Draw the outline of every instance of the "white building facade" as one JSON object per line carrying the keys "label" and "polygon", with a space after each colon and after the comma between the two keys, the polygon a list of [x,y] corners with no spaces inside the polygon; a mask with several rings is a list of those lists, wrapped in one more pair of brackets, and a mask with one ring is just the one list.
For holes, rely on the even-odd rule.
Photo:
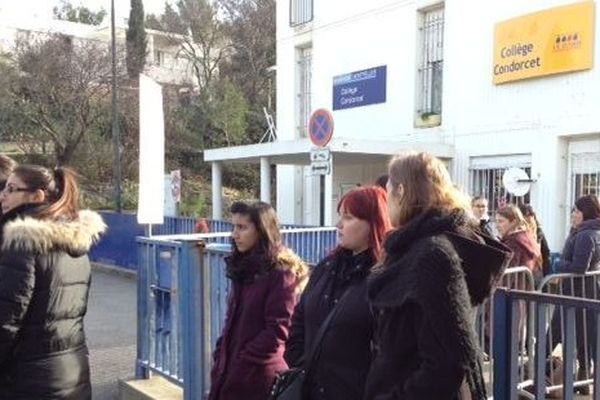
{"label": "white building facade", "polygon": [[[523,168],[534,181],[529,192],[521,200],[531,203],[537,212],[553,251],[560,251],[568,228],[570,208],[578,195],[598,192],[600,188],[600,112],[599,26],[593,20],[598,12],[594,2],[585,2],[591,26],[583,35],[579,30],[580,17],[566,22],[564,36],[545,38],[541,24],[549,19],[545,14],[508,25],[511,33],[502,38],[498,29],[505,22],[573,3],[568,0],[490,1],[456,0],[450,2],[423,0],[377,0],[369,1],[286,0],[277,3],[277,141],[273,143],[207,151],[204,158],[213,163],[262,160],[262,165],[277,164],[277,209],[282,222],[303,224],[336,223],[336,203],[344,192],[357,184],[370,184],[384,172],[390,155],[402,150],[413,149],[430,151],[445,160],[456,183],[471,194],[490,197],[493,209],[501,199],[514,200],[501,183],[503,171],[511,167]],[[335,126],[330,148],[332,160],[331,173],[323,180],[310,174],[309,153],[312,146],[307,137],[308,119],[312,111],[321,108],[331,109]],[[590,58],[585,66],[569,72],[535,72],[526,80],[517,76],[527,68],[549,67],[553,60],[528,59],[539,46],[540,39],[548,43],[544,51],[557,59],[557,69],[573,48],[593,46],[584,51]],[[507,82],[493,83],[499,67],[523,69],[518,73],[497,74],[495,78],[516,76]],[[372,80],[357,90],[343,83],[348,81]],[[553,12],[559,21],[572,10]],[[498,65],[497,57],[510,66]],[[535,44],[528,50],[529,36]],[[521,66],[510,67],[511,59]]]}

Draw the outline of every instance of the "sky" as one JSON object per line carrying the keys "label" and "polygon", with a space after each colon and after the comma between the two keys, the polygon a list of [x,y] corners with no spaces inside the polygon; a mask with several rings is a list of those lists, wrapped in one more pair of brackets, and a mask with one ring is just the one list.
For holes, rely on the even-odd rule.
{"label": "sky", "polygon": [[[36,15],[39,17],[52,17],[52,11],[53,7],[59,4],[61,0],[0,0],[0,10],[5,13],[22,17]],[[83,5],[93,10],[97,10],[103,6],[108,12],[110,9],[110,0],[70,0],[71,4],[76,5]],[[165,0],[143,0],[144,7],[147,14],[152,13],[159,14],[163,12]],[[117,18],[124,18],[129,16],[130,0],[115,0],[115,7]]]}

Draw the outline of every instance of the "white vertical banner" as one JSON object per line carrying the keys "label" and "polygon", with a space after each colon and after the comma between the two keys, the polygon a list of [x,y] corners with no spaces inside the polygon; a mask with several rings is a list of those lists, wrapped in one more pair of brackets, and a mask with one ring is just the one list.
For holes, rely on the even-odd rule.
{"label": "white vertical banner", "polygon": [[138,223],[149,224],[162,224],[164,216],[165,171],[164,162],[165,145],[162,89],[160,85],[144,74],[139,74],[139,152],[139,191],[137,219]]}

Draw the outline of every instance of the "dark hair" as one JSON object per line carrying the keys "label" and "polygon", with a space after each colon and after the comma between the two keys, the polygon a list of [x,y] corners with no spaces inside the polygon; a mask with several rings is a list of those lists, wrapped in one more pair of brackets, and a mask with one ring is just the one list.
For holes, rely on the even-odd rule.
{"label": "dark hair", "polygon": [[76,179],[76,175],[74,171],[68,168],[58,167],[51,170],[45,167],[38,165],[19,165],[14,169],[13,174],[19,178],[32,191],[40,190],[45,191],[47,207],[44,207],[36,216],[40,218],[55,218],[61,216],[67,217],[71,219],[76,219],[79,211],[79,190]]}
{"label": "dark hair", "polygon": [[376,186],[367,186],[353,189],[344,195],[338,203],[337,212],[344,210],[359,219],[367,222],[370,228],[369,239],[369,249],[374,260],[378,260],[382,257],[383,249],[383,243],[386,235],[392,228],[387,209],[387,192]]}
{"label": "dark hair", "polygon": [[[267,203],[259,201],[249,204],[245,202],[235,202],[231,205],[230,210],[231,214],[239,214],[247,216],[254,225],[259,235],[258,250],[263,252],[267,258],[275,264],[281,245],[281,237],[278,220],[276,213],[272,206]],[[235,258],[239,256],[239,252],[234,242],[232,255]]]}
{"label": "dark hair", "polygon": [[597,196],[592,194],[579,197],[575,202],[575,206],[583,215],[583,220],[595,219],[600,217],[600,205]]}
{"label": "dark hair", "polygon": [[526,204],[520,203],[522,204],[518,204],[518,206],[520,210],[524,217],[533,217],[537,219],[536,216],[536,215],[531,205],[530,204]]}
{"label": "dark hair", "polygon": [[387,184],[389,177],[389,175],[387,174],[383,174],[376,179],[375,184],[375,185],[380,187],[384,189],[385,190],[387,190]]}
{"label": "dark hair", "polygon": [[7,179],[16,167],[17,163],[11,158],[3,154],[0,154],[0,189],[3,189],[6,184]]}

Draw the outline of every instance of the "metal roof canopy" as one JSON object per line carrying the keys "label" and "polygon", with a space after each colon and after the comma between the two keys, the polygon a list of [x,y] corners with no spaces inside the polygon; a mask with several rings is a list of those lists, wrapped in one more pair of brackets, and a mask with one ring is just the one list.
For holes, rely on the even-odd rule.
{"label": "metal roof canopy", "polygon": [[[348,138],[333,138],[328,146],[333,155],[334,164],[351,164],[388,161],[389,157],[405,150],[427,151],[440,158],[445,160],[454,158],[454,145],[437,142],[430,142],[365,140]],[[299,140],[279,141],[249,145],[219,148],[204,151],[204,162],[244,163],[260,163],[261,157],[268,157],[271,164],[286,165],[310,165],[310,151],[314,146],[307,137]]]}

